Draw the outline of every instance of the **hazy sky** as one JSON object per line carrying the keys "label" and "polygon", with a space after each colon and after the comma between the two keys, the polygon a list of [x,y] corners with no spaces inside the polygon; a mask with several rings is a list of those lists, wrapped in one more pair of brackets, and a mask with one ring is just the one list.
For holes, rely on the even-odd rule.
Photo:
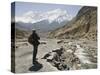
{"label": "hazy sky", "polygon": [[68,13],[69,14],[73,16],[75,16],[79,10],[82,6],[76,5],[68,5],[56,4],[52,4],[38,3],[24,2],[16,2],[15,6],[16,5],[15,9],[16,7],[16,16],[20,16],[27,12],[31,11],[35,12],[33,11],[38,12],[44,12],[53,10],[58,9],[66,10]]}

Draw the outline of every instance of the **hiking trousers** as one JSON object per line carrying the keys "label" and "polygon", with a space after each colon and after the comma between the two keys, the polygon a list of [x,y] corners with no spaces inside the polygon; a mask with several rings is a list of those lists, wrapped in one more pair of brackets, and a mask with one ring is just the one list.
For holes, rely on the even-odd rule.
{"label": "hiking trousers", "polygon": [[33,45],[33,65],[36,60],[37,53],[38,49],[38,45]]}

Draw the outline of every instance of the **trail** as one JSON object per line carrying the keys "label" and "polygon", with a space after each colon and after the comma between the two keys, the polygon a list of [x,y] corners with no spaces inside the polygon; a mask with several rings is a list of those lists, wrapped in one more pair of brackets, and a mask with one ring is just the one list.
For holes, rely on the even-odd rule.
{"label": "trail", "polygon": [[[16,52],[15,56],[16,56],[15,60],[16,64],[16,73],[22,73],[25,72],[23,73],[30,72],[29,69],[32,65],[32,55],[33,49],[32,45],[27,45],[29,46],[22,45],[24,46],[19,46],[19,48],[17,48],[15,54]],[[47,44],[43,44],[39,45],[38,52],[37,56],[38,60],[39,63],[42,64],[43,67],[39,70],[38,71],[38,72],[42,72],[47,71],[47,72],[50,71],[57,71],[57,68],[54,67],[48,62],[44,59],[41,59],[45,54],[53,50],[54,49],[58,48],[58,46],[56,42],[58,40],[54,40],[50,39],[51,40],[45,40],[45,42],[49,42]],[[35,72],[37,71],[32,71]]]}

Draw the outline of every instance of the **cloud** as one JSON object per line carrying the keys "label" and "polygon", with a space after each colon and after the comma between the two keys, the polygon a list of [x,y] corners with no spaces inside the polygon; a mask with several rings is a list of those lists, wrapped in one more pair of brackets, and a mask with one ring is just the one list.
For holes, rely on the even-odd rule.
{"label": "cloud", "polygon": [[18,22],[31,23],[35,23],[43,20],[47,20],[49,23],[53,23],[51,22],[56,21],[60,23],[61,22],[65,20],[71,20],[72,18],[73,17],[69,14],[68,14],[66,10],[56,9],[54,10],[52,10],[47,12],[43,12],[39,13],[41,12],[38,12],[34,11],[36,12],[31,11],[27,12],[21,16],[17,16],[15,17],[15,21]]}

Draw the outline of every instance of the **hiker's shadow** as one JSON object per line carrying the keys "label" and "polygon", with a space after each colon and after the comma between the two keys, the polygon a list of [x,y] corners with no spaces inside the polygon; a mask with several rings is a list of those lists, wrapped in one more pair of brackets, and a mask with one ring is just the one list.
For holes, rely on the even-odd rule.
{"label": "hiker's shadow", "polygon": [[38,62],[37,61],[34,65],[29,68],[30,71],[37,71],[41,69],[43,67],[42,64],[41,64]]}

